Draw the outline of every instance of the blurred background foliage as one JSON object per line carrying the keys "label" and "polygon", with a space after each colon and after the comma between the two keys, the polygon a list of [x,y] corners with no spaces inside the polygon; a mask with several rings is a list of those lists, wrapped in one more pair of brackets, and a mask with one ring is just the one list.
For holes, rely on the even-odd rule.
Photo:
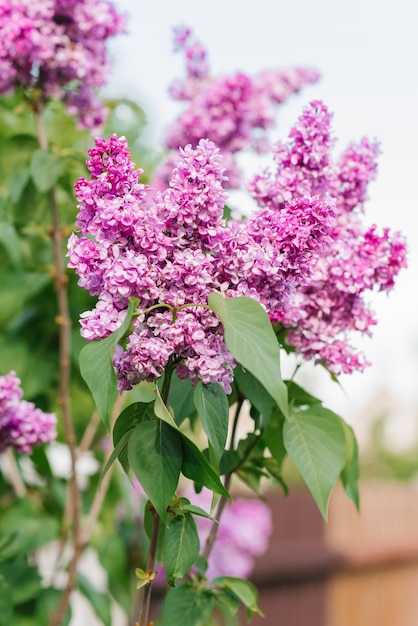
{"label": "blurred background foliage", "polygon": [[[87,151],[93,144],[93,137],[86,131],[80,130],[59,102],[52,102],[45,108],[44,117],[49,147],[47,151],[39,148],[33,112],[17,90],[13,95],[0,98],[0,376],[14,370],[21,380],[25,399],[33,402],[44,411],[60,413],[57,402],[59,382],[57,305],[54,281],[54,266],[51,236],[50,191],[54,186],[62,224],[62,255],[66,254],[66,241],[74,226],[77,209],[73,186],[78,177],[87,176]],[[22,474],[27,492],[17,499],[10,481],[11,468],[6,457],[0,462],[0,624],[10,626],[45,626],[61,594],[54,581],[54,562],[64,548],[61,525],[66,505],[66,486],[69,470],[68,449],[58,443],[64,440],[59,419],[57,453],[52,457],[44,447],[35,447],[31,455],[13,459]],[[132,501],[131,487],[121,472],[113,472],[105,503],[92,537],[92,546],[107,575],[109,593],[97,591],[81,574],[77,580],[78,589],[88,600],[103,624],[111,624],[110,595],[128,612],[130,604],[131,572],[147,539],[139,536],[140,499]],[[80,337],[78,320],[80,313],[93,307],[94,301],[87,292],[77,286],[77,279],[71,270],[68,274],[68,297],[72,322],[71,383],[70,393],[76,438],[80,442],[94,413],[93,401],[79,372],[78,355],[85,341]],[[141,180],[146,182],[156,157],[142,144],[142,133],[146,123],[145,113],[137,103],[123,99],[105,102],[110,112],[102,136],[114,133],[127,136],[134,160],[144,171]],[[80,475],[85,474],[82,495],[83,512],[89,510],[98,485],[99,475],[106,445],[105,431],[100,421],[92,419],[96,426],[90,451],[80,458]],[[52,542],[55,547],[49,554],[47,566],[38,570],[36,554]],[[68,609],[65,623],[69,623],[71,613]]]}

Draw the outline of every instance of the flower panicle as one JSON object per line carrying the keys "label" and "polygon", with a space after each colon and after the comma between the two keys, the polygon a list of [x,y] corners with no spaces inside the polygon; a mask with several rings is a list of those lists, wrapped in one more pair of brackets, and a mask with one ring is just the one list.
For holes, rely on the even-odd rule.
{"label": "flower panicle", "polygon": [[96,91],[105,84],[109,66],[106,49],[107,40],[125,30],[124,18],[118,13],[112,4],[104,0],[75,0],[71,1],[53,0],[39,2],[6,0],[1,3],[0,10],[1,37],[0,42],[0,94],[22,86],[26,91],[31,89],[43,103],[51,99],[63,100],[69,114],[76,116],[81,127],[94,130],[102,127],[106,113]]}
{"label": "flower panicle", "polygon": [[68,248],[69,264],[79,276],[79,284],[98,297],[96,308],[81,315],[82,336],[90,340],[105,337],[122,323],[130,296],[140,299],[139,310],[126,346],[117,348],[114,360],[121,389],[128,389],[142,380],[153,380],[161,375],[169,361],[176,364],[178,376],[194,381],[217,382],[229,393],[235,363],[224,342],[221,322],[207,307],[208,296],[213,291],[255,297],[269,312],[286,304],[297,283],[302,282],[311,274],[317,258],[334,226],[334,205],[315,198],[304,198],[289,204],[282,213],[263,208],[253,216],[229,227],[223,218],[223,210],[227,197],[224,187],[225,175],[219,150],[210,140],[202,139],[194,149],[190,144],[180,149],[166,189],[159,192],[140,186],[137,170],[130,160],[125,139],[112,136],[106,140],[98,139],[89,153],[90,180],[81,179],[75,186],[80,210],[77,222],[81,232],[71,234]]}
{"label": "flower panicle", "polygon": [[13,370],[6,375],[0,377],[0,452],[4,452],[9,447],[20,453],[30,454],[34,446],[54,441],[56,437],[56,418],[55,414],[43,412],[32,403],[22,399],[23,392],[20,386],[21,382]]}

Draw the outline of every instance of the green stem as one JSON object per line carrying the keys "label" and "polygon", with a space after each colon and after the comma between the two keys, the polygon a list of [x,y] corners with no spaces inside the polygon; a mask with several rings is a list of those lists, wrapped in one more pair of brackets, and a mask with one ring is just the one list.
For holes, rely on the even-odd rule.
{"label": "green stem", "polygon": [[142,315],[146,315],[152,311],[156,309],[162,308],[166,308],[172,311],[174,318],[178,312],[188,308],[196,307],[205,309],[210,310],[209,306],[204,304],[198,303],[186,303],[177,308],[173,307],[173,306],[166,303],[157,303],[142,311],[139,311],[132,316],[134,317],[138,317]]}
{"label": "green stem", "polygon": [[229,449],[234,451],[235,447],[235,441],[239,418],[244,401],[245,401],[245,397],[240,394],[239,396],[237,405],[234,416],[230,442]]}
{"label": "green stem", "polygon": [[[206,540],[205,548],[203,554],[204,559],[208,559],[212,550],[218,534],[219,524],[221,517],[227,501],[226,496],[221,496],[219,501],[210,532]],[[229,449],[234,451],[236,434],[240,415],[245,398],[245,397],[240,394],[234,416]],[[226,474],[224,486],[228,492],[231,481],[234,470]]]}
{"label": "green stem", "polygon": [[173,314],[175,311],[174,307],[166,303],[158,303],[154,305],[153,305],[146,309],[142,311],[138,311],[138,312],[133,314],[133,317],[138,317],[142,315],[146,315],[149,313],[153,310],[161,308],[165,308],[169,309]]}
{"label": "green stem", "polygon": [[167,404],[170,388],[172,378],[175,368],[175,366],[170,358],[166,366],[164,379],[161,391],[161,397],[164,404]]}
{"label": "green stem", "polygon": [[[155,559],[157,547],[160,524],[160,519],[157,513],[153,511],[153,520],[151,536],[146,565],[146,571],[149,575],[153,572],[155,564]],[[142,590],[142,596],[139,609],[139,618],[137,622],[135,622],[135,626],[148,626],[148,621],[150,604],[152,587],[152,582],[150,581]]]}
{"label": "green stem", "polygon": [[203,308],[209,310],[211,310],[209,306],[204,304],[198,303],[185,303],[185,304],[180,306],[177,310],[177,312],[178,312],[187,308]]}

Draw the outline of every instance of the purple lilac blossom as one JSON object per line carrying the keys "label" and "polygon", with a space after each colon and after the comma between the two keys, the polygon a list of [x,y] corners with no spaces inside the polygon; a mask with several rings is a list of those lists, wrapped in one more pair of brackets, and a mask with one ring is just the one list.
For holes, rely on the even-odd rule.
{"label": "purple lilac blossom", "polygon": [[[214,78],[210,76],[205,50],[199,42],[193,39],[190,29],[178,28],[175,32],[176,49],[183,49],[186,59],[187,79],[175,81],[170,89],[171,98],[187,102],[187,107],[168,131],[165,142],[168,149],[175,150],[190,143],[194,148],[200,139],[206,137],[212,140],[220,149],[228,176],[228,188],[236,188],[240,186],[241,178],[240,172],[235,160],[236,153],[245,149],[254,149],[260,152],[268,149],[266,130],[274,126],[275,118],[275,106],[284,102],[294,93],[298,92],[304,85],[316,82],[320,76],[316,71],[304,68],[294,68],[287,70],[265,70],[253,78],[242,72]],[[154,176],[153,186],[158,188],[166,183],[167,167],[164,162]]]}
{"label": "purple lilac blossom", "polygon": [[290,132],[288,143],[279,142],[274,149],[276,169],[274,173],[266,172],[255,176],[249,184],[249,190],[260,206],[280,214],[297,199],[308,194],[333,203],[337,209],[336,222],[319,261],[305,284],[296,285],[296,291],[286,306],[270,314],[272,321],[280,323],[287,331],[287,340],[304,358],[325,364],[333,374],[348,373],[363,369],[368,363],[364,355],[352,346],[353,332],[369,334],[376,320],[366,300],[367,292],[390,290],[400,269],[406,266],[406,244],[399,232],[392,233],[386,228],[379,232],[377,226],[364,224],[363,213],[368,185],[376,176],[379,145],[364,138],[357,144],[350,144],[336,163],[332,158],[333,139],[331,135],[331,116],[324,104],[317,101],[308,106]]}
{"label": "purple lilac blossom", "polygon": [[104,123],[105,113],[96,92],[104,85],[109,68],[106,51],[106,40],[124,30],[124,21],[112,5],[104,0],[14,0],[0,0],[0,93],[5,93],[18,87],[33,88],[41,94],[43,103],[52,98],[63,100],[69,113],[76,116],[81,126],[90,129],[96,129]]}
{"label": "purple lilac blossom", "polygon": [[95,147],[89,151],[90,180],[80,179],[75,186],[79,209],[77,221],[79,232],[71,235],[68,246],[69,266],[75,268],[80,285],[98,297],[96,308],[81,315],[81,334],[88,340],[103,338],[119,327],[125,317],[129,296],[140,300],[133,329],[124,348],[118,346],[113,357],[120,390],[127,389],[144,380],[152,381],[161,376],[169,361],[175,365],[180,378],[218,383],[229,393],[235,362],[225,345],[221,322],[207,307],[208,295],[215,290],[227,296],[244,295],[257,299],[269,313],[285,306],[296,285],[303,284],[311,274],[335,224],[333,204],[314,197],[300,199],[286,205],[280,213],[264,207],[248,219],[229,228],[222,216],[227,196],[224,189],[225,175],[219,150],[210,140],[201,140],[195,149],[190,145],[181,148],[167,188],[159,193],[139,183],[141,170],[136,170],[130,159],[126,139],[113,136],[107,140],[97,139]]}
{"label": "purple lilac blossom", "polygon": [[21,382],[13,370],[8,374],[0,377],[0,453],[10,447],[21,453],[30,453],[33,446],[53,441],[56,437],[56,418],[55,414],[45,413],[36,407],[33,403],[22,400],[22,391],[20,387]]}

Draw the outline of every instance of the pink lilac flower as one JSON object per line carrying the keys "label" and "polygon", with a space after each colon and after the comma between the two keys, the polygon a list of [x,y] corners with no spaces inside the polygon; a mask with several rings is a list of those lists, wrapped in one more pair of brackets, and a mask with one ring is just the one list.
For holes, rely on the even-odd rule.
{"label": "pink lilac flower", "polygon": [[[275,106],[286,101],[292,93],[296,93],[306,84],[316,82],[320,75],[315,71],[303,68],[295,68],[288,70],[267,70],[252,78],[243,72],[214,78],[210,76],[205,50],[199,42],[193,39],[190,29],[182,28],[175,31],[176,48],[183,50],[186,58],[186,79],[174,82],[170,89],[172,98],[184,101],[187,107],[168,131],[165,144],[172,151],[189,144],[195,147],[200,139],[206,137],[212,140],[220,149],[225,159],[224,165],[227,169],[229,187],[234,188],[240,186],[241,176],[234,157],[237,152],[246,149],[267,150],[268,144],[266,130],[274,126],[275,116]],[[167,168],[162,164],[163,173],[157,171],[156,176],[160,180]]]}
{"label": "pink lilac flower", "polygon": [[143,380],[152,381],[161,376],[169,362],[175,365],[180,378],[219,384],[229,393],[235,361],[225,346],[221,322],[207,307],[208,295],[215,290],[229,296],[244,295],[256,298],[270,313],[285,305],[294,288],[310,276],[335,224],[333,204],[311,197],[288,203],[281,213],[262,208],[249,219],[228,227],[222,215],[227,196],[223,187],[225,180],[219,149],[209,140],[201,140],[195,148],[188,145],[178,151],[177,161],[165,190],[155,191],[139,183],[141,170],[136,170],[130,159],[126,139],[113,136],[107,140],[97,139],[87,163],[91,173],[90,180],[80,179],[75,186],[79,207],[77,223],[80,232],[70,237],[68,246],[69,266],[75,268],[80,285],[98,297],[96,308],[81,315],[81,333],[88,340],[103,338],[120,326],[126,313],[129,297],[136,297],[140,301],[134,321],[134,330],[127,339],[126,345],[117,347],[114,358],[120,389],[128,389]]}
{"label": "pink lilac flower", "polygon": [[336,196],[337,203],[341,211],[350,211],[356,208],[362,208],[365,201],[368,199],[367,192],[369,182],[376,177],[377,169],[377,158],[380,152],[379,144],[375,141],[371,142],[364,136],[359,144],[351,143],[342,154],[339,159],[337,164],[338,180],[338,188]]}
{"label": "pink lilac flower", "polygon": [[285,307],[296,286],[306,281],[315,267],[320,253],[330,241],[330,233],[335,224],[335,208],[331,203],[321,201],[316,197],[305,197],[287,203],[281,211],[274,211],[268,208],[257,211],[248,219],[239,223],[233,223],[225,234],[223,242],[223,263],[221,277],[222,282],[228,282],[237,289],[234,295],[248,295],[256,298],[272,313]]}
{"label": "pink lilac flower", "polygon": [[227,196],[223,188],[223,184],[226,179],[219,150],[215,148],[212,142],[205,142],[205,149],[193,150],[190,144],[179,150],[180,157],[172,173],[168,188],[158,204],[158,210],[165,223],[165,232],[172,238],[177,239],[179,245],[188,247],[194,243],[205,251],[210,248],[219,230],[223,225],[223,210]]}
{"label": "pink lilac flower", "polygon": [[174,40],[175,50],[184,50],[186,58],[186,63],[187,77],[190,79],[202,79],[207,77],[209,72],[206,56],[206,51],[197,39],[193,41],[190,28],[179,26],[174,29]]}
{"label": "pink lilac flower", "polygon": [[[249,498],[237,498],[225,506],[219,526],[217,538],[208,561],[208,569],[206,575],[209,581],[223,575],[246,578],[250,575],[254,567],[256,558],[262,555],[267,550],[269,540],[272,530],[272,516],[270,508],[260,500]],[[183,490],[182,496],[186,497],[195,505],[207,511],[210,509],[212,495],[210,491],[204,488],[198,495],[190,489]],[[202,550],[203,550],[213,522],[205,517],[195,516]]]}
{"label": "pink lilac flower", "polygon": [[23,453],[30,453],[33,446],[53,441],[56,437],[56,418],[54,414],[45,413],[36,407],[33,403],[22,400],[22,391],[20,387],[21,382],[13,370],[8,374],[0,377],[0,453],[9,447]]}
{"label": "pink lilac flower", "polygon": [[399,233],[392,233],[386,228],[380,233],[375,225],[368,227],[363,220],[363,205],[367,198],[368,184],[375,178],[379,145],[364,138],[357,144],[351,143],[336,163],[332,158],[333,139],[331,135],[331,116],[323,103],[315,101],[308,106],[290,132],[288,143],[279,142],[274,149],[276,169],[275,173],[265,172],[255,176],[249,184],[249,190],[260,206],[280,214],[297,199],[308,194],[315,194],[316,198],[332,202],[336,208],[336,221],[328,241],[324,240],[322,256],[305,284],[296,285],[295,293],[285,307],[279,307],[270,314],[272,321],[279,323],[287,330],[287,341],[306,359],[313,359],[326,365],[334,374],[347,373],[364,368],[368,363],[364,356],[350,344],[353,331],[369,334],[376,320],[367,303],[366,296],[369,291],[387,291],[393,287],[395,278],[401,268],[406,266],[406,247],[404,239]]}
{"label": "pink lilac flower", "polygon": [[76,116],[81,126],[91,129],[99,128],[104,120],[105,112],[97,96],[97,89],[104,85],[109,68],[106,51],[106,41],[124,30],[124,21],[111,4],[104,0],[43,0],[35,2],[31,0],[0,0],[0,94],[19,87],[32,88],[40,92],[43,103],[54,97],[66,103],[68,112]]}
{"label": "pink lilac flower", "polygon": [[248,186],[250,193],[259,204],[277,210],[283,207],[284,203],[300,197],[315,195],[325,196],[334,183],[335,179],[330,151],[334,144],[330,127],[332,116],[322,102],[314,101],[305,109],[297,122],[291,129],[288,143],[278,141],[273,150],[276,170],[273,174],[267,171],[262,174],[254,176]]}

